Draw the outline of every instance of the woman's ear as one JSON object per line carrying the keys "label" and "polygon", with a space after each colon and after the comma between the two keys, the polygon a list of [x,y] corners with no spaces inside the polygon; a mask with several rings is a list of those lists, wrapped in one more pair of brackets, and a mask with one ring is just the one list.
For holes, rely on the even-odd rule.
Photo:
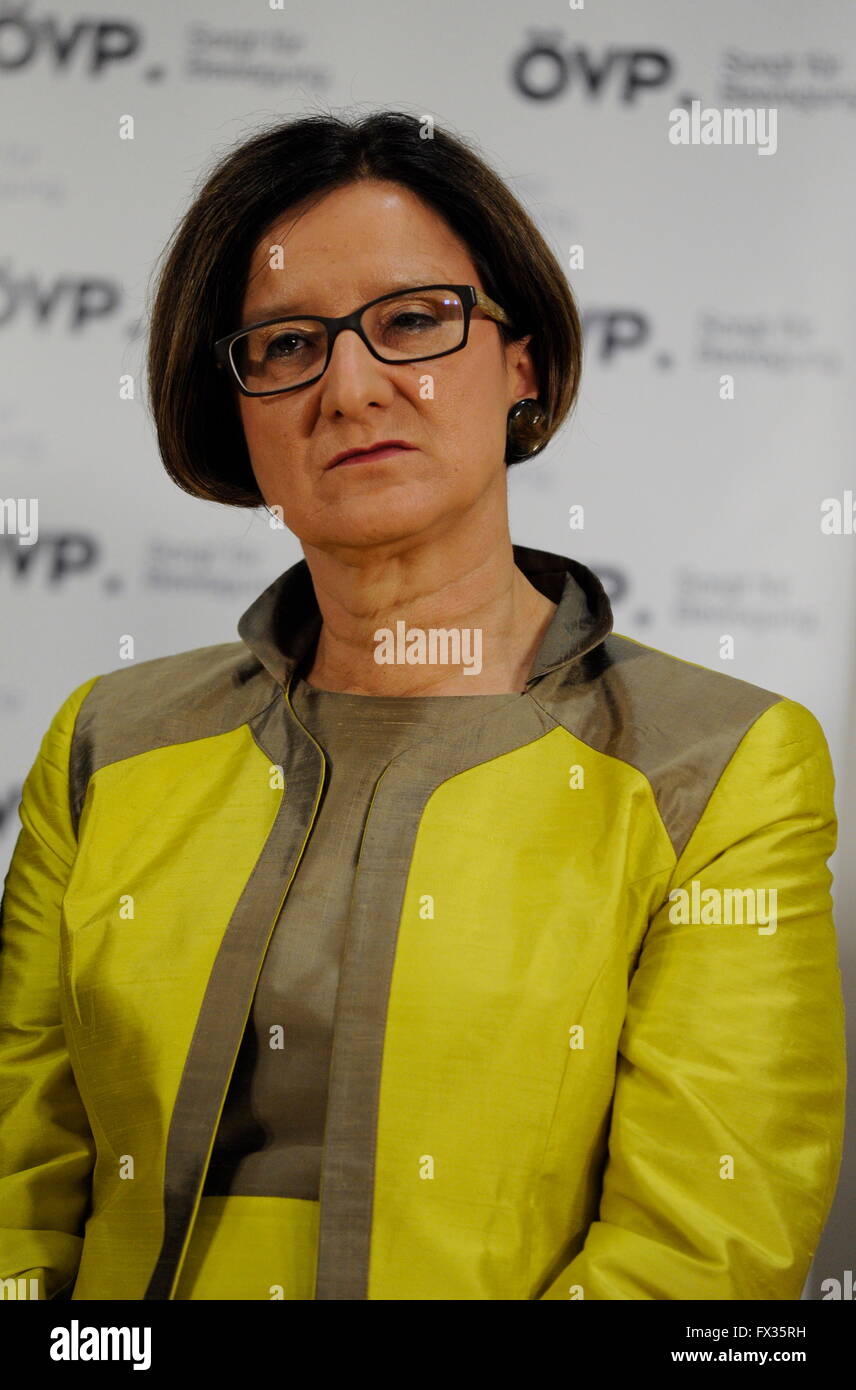
{"label": "woman's ear", "polygon": [[529,334],[508,344],[506,348],[506,356],[509,375],[510,403],[525,397],[538,398],[538,385],[536,369],[528,347],[533,335]]}

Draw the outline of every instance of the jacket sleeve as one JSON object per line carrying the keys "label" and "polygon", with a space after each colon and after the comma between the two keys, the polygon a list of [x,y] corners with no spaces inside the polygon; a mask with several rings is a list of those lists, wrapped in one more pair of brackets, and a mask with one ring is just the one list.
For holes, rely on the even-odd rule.
{"label": "jacket sleeve", "polygon": [[[760,716],[737,747],[678,861],[666,897],[651,918],[629,989],[627,1012],[620,1040],[609,1140],[599,1211],[578,1254],[552,1281],[540,1298],[607,1300],[798,1300],[833,1199],[841,1159],[846,1071],[842,990],[826,863],[836,844],[834,780],[826,741],[817,719],[800,704],[781,699]],[[756,923],[739,922],[735,897],[731,923],[714,921],[726,914],[724,889],[754,889]],[[689,920],[680,921],[687,900],[672,892],[683,887],[690,897]],[[701,909],[691,910],[692,880]]]}
{"label": "jacket sleeve", "polygon": [[59,930],[61,905],[77,848],[69,802],[69,757],[74,726],[80,706],[98,676],[74,690],[54,717],[24,783],[19,811],[21,826],[5,881],[0,911],[0,1278],[38,1279],[38,1298],[61,1296],[75,1276],[82,1248],[82,1228],[89,1196],[95,1144],[70,1063],[60,1009],[59,974]]}

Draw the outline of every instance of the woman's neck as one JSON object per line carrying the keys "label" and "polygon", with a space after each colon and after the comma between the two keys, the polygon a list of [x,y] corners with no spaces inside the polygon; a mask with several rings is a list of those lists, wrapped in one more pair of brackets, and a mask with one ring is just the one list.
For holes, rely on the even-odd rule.
{"label": "woman's neck", "polygon": [[316,688],[355,694],[400,696],[500,694],[523,690],[533,661],[557,605],[541,594],[515,565],[510,539],[507,546],[481,560],[465,559],[452,569],[435,554],[391,556],[376,564],[340,565],[328,556],[306,555],[323,621],[314,656],[304,678]]}

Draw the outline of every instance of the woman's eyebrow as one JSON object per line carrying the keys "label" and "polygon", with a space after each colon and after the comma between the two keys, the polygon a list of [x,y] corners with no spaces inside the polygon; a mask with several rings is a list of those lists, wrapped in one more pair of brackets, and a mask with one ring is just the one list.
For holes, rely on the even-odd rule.
{"label": "woman's eyebrow", "polygon": [[[259,306],[253,310],[251,315],[245,316],[250,321],[260,321],[267,318],[297,316],[303,314],[310,315],[317,310],[311,308],[312,296],[299,295],[286,300]],[[445,283],[434,278],[414,278],[412,276],[387,283],[386,288],[379,288],[375,294],[368,295],[365,299],[356,301],[353,307],[370,302],[380,296],[432,284]]]}

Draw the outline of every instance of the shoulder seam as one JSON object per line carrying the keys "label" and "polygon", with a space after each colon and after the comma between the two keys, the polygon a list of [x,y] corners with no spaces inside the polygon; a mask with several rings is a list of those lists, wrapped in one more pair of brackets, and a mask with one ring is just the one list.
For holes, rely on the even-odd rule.
{"label": "shoulder seam", "polygon": [[[170,739],[168,744],[158,744],[149,749],[133,751],[122,756],[114,757],[98,763],[96,772],[108,767],[115,766],[129,758],[137,758],[164,746],[177,747],[224,735],[245,727],[252,731],[252,724],[275,704],[282,694],[281,686],[272,681],[273,687],[269,699],[259,708],[245,714],[227,729],[221,729],[213,733],[190,732],[187,737],[175,737]],[[79,719],[91,689],[82,700],[75,721],[75,726],[69,748],[70,772],[68,783],[73,830],[76,837],[89,783],[93,774],[90,769],[84,780],[79,774],[73,778],[71,774],[71,759],[78,732]],[[78,759],[77,768],[83,767],[83,760]],[[93,680],[93,687],[102,676]]]}
{"label": "shoulder seam", "polygon": [[675,863],[679,862],[706,811],[712,797],[726,771],[730,767],[748,735],[762,717],[772,709],[784,703],[797,703],[773,692],[765,692],[775,697],[764,708],[757,711],[734,745],[715,779],[696,816],[680,835],[670,830],[661,808],[656,785],[647,771],[617,751],[607,751],[589,742],[563,722],[530,690],[529,695],[554,722],[555,726],[563,728],[584,746],[599,754],[634,770],[644,779],[650,790],[659,821],[675,855]]}
{"label": "shoulder seam", "polygon": [[75,813],[72,780],[72,769],[75,765],[73,755],[78,729],[81,712],[85,703],[95,686],[105,673],[100,673],[89,681],[89,686],[79,704],[75,717],[68,748],[68,759],[66,773],[66,784],[70,822],[76,843],[78,839],[78,832],[79,816]]}
{"label": "shoulder seam", "polygon": [[617,753],[608,752],[587,741],[564,724],[531,693],[527,693],[554,722],[554,728],[561,728],[585,748],[612,762],[619,763],[638,775],[645,783],[648,789],[657,821],[661,828],[674,857],[676,864],[679,857],[676,851],[669,831],[661,812],[653,782],[645,771]]}
{"label": "shoulder seam", "polygon": [[733,763],[744,743],[760,720],[779,705],[788,702],[787,697],[781,696],[759,712],[746,729],[732,751],[728,760],[721,770],[695,820],[678,857],[679,862],[705,814],[722,780]]}

